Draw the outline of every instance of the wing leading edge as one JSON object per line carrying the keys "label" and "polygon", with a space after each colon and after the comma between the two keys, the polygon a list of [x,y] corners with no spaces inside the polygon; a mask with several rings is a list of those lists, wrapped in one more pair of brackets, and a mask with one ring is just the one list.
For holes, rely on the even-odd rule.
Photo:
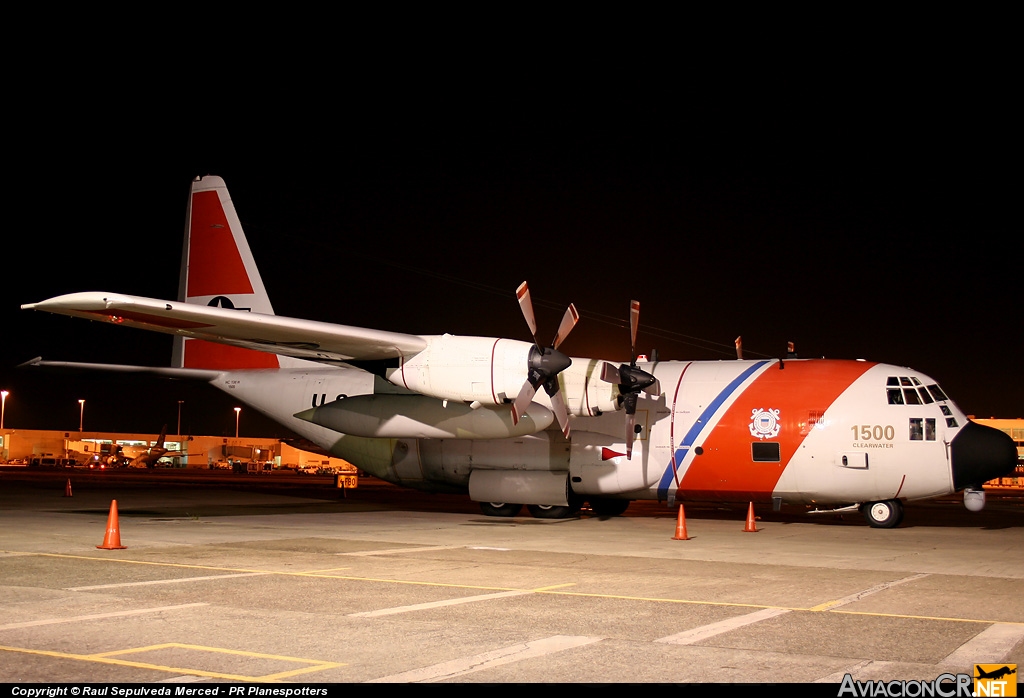
{"label": "wing leading edge", "polygon": [[414,355],[426,348],[426,340],[419,336],[215,307],[103,292],[82,292],[59,296],[35,303],[21,305],[24,310],[38,310],[154,331],[326,363],[342,362],[352,360],[375,360]]}

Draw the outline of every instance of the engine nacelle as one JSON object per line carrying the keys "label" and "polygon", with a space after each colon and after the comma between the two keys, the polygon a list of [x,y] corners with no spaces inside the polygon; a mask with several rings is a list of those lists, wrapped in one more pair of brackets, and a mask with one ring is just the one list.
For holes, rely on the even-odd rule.
{"label": "engine nacelle", "polygon": [[[443,335],[426,337],[427,347],[416,355],[404,358],[399,368],[388,369],[387,378],[393,384],[422,394],[449,400],[486,405],[510,405],[519,393],[527,377],[529,356],[534,344],[515,340]],[[616,386],[600,380],[600,360],[573,359],[573,364],[558,376],[559,381],[569,413],[578,416],[589,416],[619,409]],[[550,401],[545,391],[540,389],[533,401],[550,408]]]}
{"label": "engine nacelle", "polygon": [[555,419],[550,410],[534,402],[517,424],[513,424],[510,410],[503,406],[479,406],[476,410],[463,402],[419,395],[375,394],[347,397],[295,414],[297,418],[349,435],[380,438],[481,439],[501,439],[532,434],[546,429]]}
{"label": "engine nacelle", "polygon": [[387,379],[394,384],[427,395],[445,399],[493,405],[507,404],[514,400],[526,376],[527,361],[532,344],[520,341],[480,337],[465,337],[443,335],[427,337],[427,348],[415,355],[404,358],[399,368],[387,370]]}

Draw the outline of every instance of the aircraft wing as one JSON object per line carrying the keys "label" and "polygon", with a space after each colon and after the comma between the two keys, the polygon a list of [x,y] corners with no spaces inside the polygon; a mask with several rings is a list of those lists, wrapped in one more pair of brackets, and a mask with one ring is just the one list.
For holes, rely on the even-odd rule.
{"label": "aircraft wing", "polygon": [[102,292],[83,292],[59,296],[36,303],[21,305],[22,309],[39,310],[237,346],[265,352],[329,363],[350,360],[376,360],[417,354],[426,347],[426,340],[418,335],[389,332],[231,309]]}

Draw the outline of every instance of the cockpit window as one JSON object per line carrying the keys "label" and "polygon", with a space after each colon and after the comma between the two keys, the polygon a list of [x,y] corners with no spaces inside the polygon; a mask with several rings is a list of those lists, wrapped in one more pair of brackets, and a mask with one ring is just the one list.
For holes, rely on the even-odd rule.
{"label": "cockpit window", "polygon": [[925,387],[921,380],[915,376],[889,376],[886,380],[888,405],[910,405],[931,404],[935,402],[948,401],[948,397],[937,384],[932,384]]}

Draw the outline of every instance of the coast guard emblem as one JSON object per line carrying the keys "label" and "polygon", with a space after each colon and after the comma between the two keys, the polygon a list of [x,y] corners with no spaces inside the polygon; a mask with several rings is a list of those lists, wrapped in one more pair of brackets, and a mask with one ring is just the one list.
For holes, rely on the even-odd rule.
{"label": "coast guard emblem", "polygon": [[780,409],[769,409],[765,410],[758,408],[752,410],[751,421],[749,428],[751,435],[760,439],[774,438],[779,434],[781,427],[778,420],[780,412]]}

